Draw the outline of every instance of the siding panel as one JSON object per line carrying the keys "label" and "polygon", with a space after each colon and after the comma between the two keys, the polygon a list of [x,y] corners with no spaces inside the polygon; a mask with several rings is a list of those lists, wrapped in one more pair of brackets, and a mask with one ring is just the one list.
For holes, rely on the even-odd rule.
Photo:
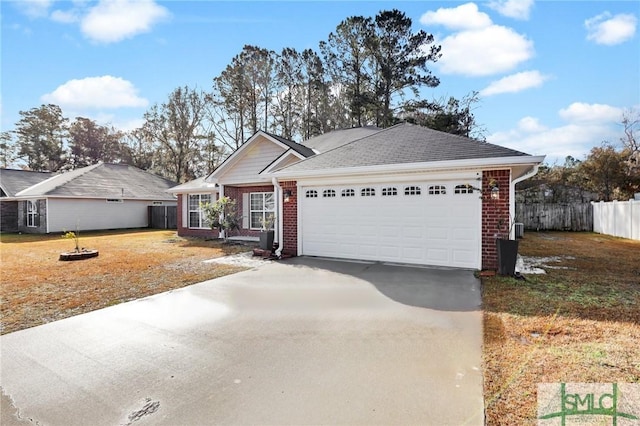
{"label": "siding panel", "polygon": [[[80,230],[116,229],[125,228],[142,228],[148,226],[148,207],[153,201],[141,200],[126,200],[122,203],[107,203],[105,199],[53,199],[49,200],[48,220],[49,224],[49,232],[61,232],[65,230],[75,230],[77,225]],[[164,201],[164,205],[175,205],[177,204]]]}
{"label": "siding panel", "polygon": [[265,139],[259,143],[255,143],[244,152],[241,158],[225,173],[219,177],[221,183],[226,184],[239,184],[259,181],[258,173],[266,167],[285,151],[284,149],[270,141]]}

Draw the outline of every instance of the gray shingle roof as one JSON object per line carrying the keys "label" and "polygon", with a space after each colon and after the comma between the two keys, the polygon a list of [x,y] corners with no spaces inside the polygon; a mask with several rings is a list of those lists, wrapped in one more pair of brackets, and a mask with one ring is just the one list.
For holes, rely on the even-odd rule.
{"label": "gray shingle roof", "polygon": [[287,172],[308,171],[355,167],[444,161],[474,159],[528,156],[528,154],[500,146],[430,129],[425,127],[406,123],[402,123],[306,159],[282,169]]}
{"label": "gray shingle roof", "polygon": [[320,153],[329,151],[343,145],[373,134],[382,131],[383,129],[373,126],[368,126],[362,127],[335,130],[312,138],[303,142],[304,145],[315,150]]}
{"label": "gray shingle roof", "polygon": [[38,172],[22,170],[8,169],[0,169],[0,186],[7,197],[13,197],[19,192],[51,177],[54,174],[50,172]]}
{"label": "gray shingle roof", "polygon": [[112,198],[158,200],[174,200],[173,196],[166,192],[169,188],[174,187],[177,183],[126,164],[97,164],[54,176],[17,194],[22,197],[45,196],[95,198]]}
{"label": "gray shingle roof", "polygon": [[266,134],[286,145],[290,148],[297,152],[305,157],[313,156],[315,154],[312,149],[306,146],[284,138],[273,134],[262,131]]}

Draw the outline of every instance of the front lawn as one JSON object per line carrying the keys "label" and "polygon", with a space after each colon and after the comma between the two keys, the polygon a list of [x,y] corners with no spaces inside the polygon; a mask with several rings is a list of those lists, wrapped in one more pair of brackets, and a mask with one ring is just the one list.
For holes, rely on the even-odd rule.
{"label": "front lawn", "polygon": [[4,334],[177,288],[236,272],[244,268],[201,261],[250,249],[248,247],[222,244],[218,241],[209,241],[177,237],[175,231],[139,230],[140,231],[80,233],[80,247],[99,250],[99,257],[84,260],[67,262],[58,260],[59,253],[74,250],[74,241],[62,239],[60,234],[52,235],[32,235],[4,234],[0,236],[1,273],[0,300],[0,332]]}
{"label": "front lawn", "polygon": [[536,425],[536,390],[539,383],[581,382],[628,383],[640,383],[640,242],[590,233],[543,233],[527,232],[520,244],[520,255],[541,257],[557,256],[546,275],[527,275],[525,281],[500,277],[483,278],[484,338],[483,356],[486,420],[488,425]]}

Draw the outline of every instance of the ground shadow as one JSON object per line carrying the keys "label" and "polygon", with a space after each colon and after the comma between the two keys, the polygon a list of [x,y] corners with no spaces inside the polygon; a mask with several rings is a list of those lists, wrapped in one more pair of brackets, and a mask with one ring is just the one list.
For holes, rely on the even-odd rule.
{"label": "ground shadow", "polygon": [[419,267],[372,262],[345,261],[303,256],[284,260],[281,262],[292,266],[326,270],[335,273],[348,275],[365,281],[371,284],[382,294],[395,301],[406,305],[444,311],[477,311],[481,309],[481,301],[480,280],[475,277],[473,271],[469,270],[449,268]]}

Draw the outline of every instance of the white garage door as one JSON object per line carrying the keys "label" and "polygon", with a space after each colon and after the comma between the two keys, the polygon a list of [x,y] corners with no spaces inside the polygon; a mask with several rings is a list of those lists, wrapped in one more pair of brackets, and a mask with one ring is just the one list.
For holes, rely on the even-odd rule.
{"label": "white garage door", "polygon": [[301,227],[301,254],[305,255],[467,268],[480,269],[481,231],[481,206],[480,193],[470,188],[463,182],[450,181],[434,182],[430,181],[365,185],[302,186],[299,192]]}

